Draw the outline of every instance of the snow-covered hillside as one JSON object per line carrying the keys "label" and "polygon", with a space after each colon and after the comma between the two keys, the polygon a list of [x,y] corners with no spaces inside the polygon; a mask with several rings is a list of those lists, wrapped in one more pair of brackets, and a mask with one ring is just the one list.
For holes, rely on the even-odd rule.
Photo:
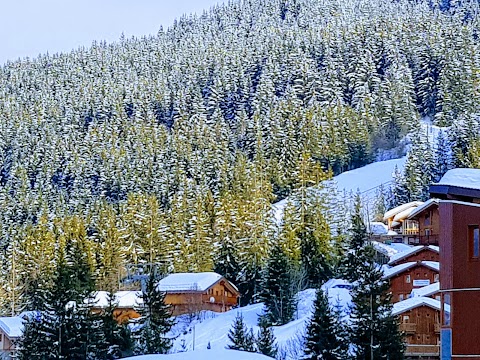
{"label": "snow-covered hillside", "polygon": [[230,350],[223,349],[221,350],[203,350],[192,352],[179,353],[166,355],[144,355],[127,358],[133,360],[267,360],[272,358],[259,354]]}
{"label": "snow-covered hillside", "polygon": [[[358,191],[361,192],[363,204],[371,209],[375,195],[375,191],[380,185],[389,183],[393,179],[392,175],[396,167],[401,171],[405,165],[406,157],[402,158],[376,162],[357,169],[345,172],[333,178],[335,184],[337,189],[338,196],[344,197],[346,195],[354,194]],[[273,204],[273,209],[275,220],[278,224],[282,221],[284,209],[288,200],[288,198]]]}
{"label": "snow-covered hillside", "polygon": [[[258,319],[263,311],[263,304],[256,304],[234,309],[225,313],[220,313],[204,312],[201,314],[202,320],[196,320],[189,324],[186,318],[179,317],[177,323],[171,332],[179,337],[175,340],[173,351],[192,351],[195,343],[195,350],[207,349],[209,343],[211,350],[222,351],[228,344],[228,335],[237,314],[241,313],[247,327],[253,329],[255,335],[258,333]],[[297,342],[305,332],[306,326],[313,309],[313,303],[315,299],[315,289],[308,289],[298,294],[298,308],[293,321],[285,325],[281,326],[273,327],[278,346],[280,350],[290,348],[297,346],[300,350],[301,344]],[[328,292],[330,303],[334,306],[340,306],[347,314],[351,301],[351,297],[348,289],[336,287],[337,283],[333,282],[329,282],[324,285],[324,290]],[[289,359],[294,360],[294,356],[290,354]],[[187,359],[198,359],[194,357]],[[287,357],[289,354],[287,350]]]}

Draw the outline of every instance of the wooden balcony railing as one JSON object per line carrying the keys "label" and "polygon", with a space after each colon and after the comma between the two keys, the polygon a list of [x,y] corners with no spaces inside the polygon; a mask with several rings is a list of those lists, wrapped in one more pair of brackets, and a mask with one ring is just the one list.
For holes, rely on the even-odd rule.
{"label": "wooden balcony railing", "polygon": [[417,324],[415,323],[401,323],[400,326],[400,331],[402,331],[408,334],[413,333],[417,332],[416,331]]}
{"label": "wooden balcony railing", "polygon": [[440,352],[439,345],[415,345],[407,344],[406,349],[405,355],[408,356],[439,356]]}
{"label": "wooden balcony railing", "polygon": [[420,244],[437,245],[439,244],[439,235],[437,234],[433,234],[435,235],[425,235],[419,236]]}

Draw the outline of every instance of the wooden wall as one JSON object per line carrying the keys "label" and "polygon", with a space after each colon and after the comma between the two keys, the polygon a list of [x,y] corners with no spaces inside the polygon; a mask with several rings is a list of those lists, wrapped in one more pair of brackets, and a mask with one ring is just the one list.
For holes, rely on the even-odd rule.
{"label": "wooden wall", "polygon": [[400,315],[399,318],[401,324],[400,328],[405,331],[406,335],[405,340],[408,345],[438,345],[440,340],[439,330],[440,328],[440,311],[427,306],[421,306],[405,312]]}
{"label": "wooden wall", "polygon": [[[430,280],[430,284],[435,282],[436,278],[438,278],[438,272],[427,267],[421,264],[419,264],[395,276],[390,279],[390,289],[393,295],[392,302],[398,302],[408,298],[411,292],[415,288],[420,288],[420,286],[414,287],[414,280]],[[407,282],[407,276],[410,276],[410,283]],[[399,296],[403,293],[403,299]]]}

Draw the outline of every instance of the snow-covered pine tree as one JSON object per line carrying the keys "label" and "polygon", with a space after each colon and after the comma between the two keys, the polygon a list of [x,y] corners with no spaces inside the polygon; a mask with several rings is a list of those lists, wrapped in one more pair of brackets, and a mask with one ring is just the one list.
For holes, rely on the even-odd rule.
{"label": "snow-covered pine tree", "polygon": [[271,254],[266,266],[263,276],[262,290],[260,294],[260,300],[264,302],[265,308],[265,322],[270,325],[282,325],[288,323],[292,318],[295,311],[295,305],[294,296],[296,295],[291,292],[292,288],[292,277],[291,273],[292,269],[287,257],[280,244],[276,244],[271,250]]}
{"label": "snow-covered pine tree", "polygon": [[355,349],[355,359],[362,360],[370,360],[383,358],[394,360],[404,358],[404,342],[402,334],[399,329],[398,318],[392,314],[391,294],[389,292],[389,282],[383,279],[383,271],[374,261],[374,250],[372,246],[368,245],[357,251],[358,265],[358,279],[354,286],[352,293],[353,308],[351,312],[351,324],[350,341]]}
{"label": "snow-covered pine tree", "polygon": [[434,176],[433,181],[438,182],[446,172],[452,168],[451,152],[451,148],[449,143],[448,138],[445,134],[444,131],[440,131],[436,140],[435,153],[435,161]]}
{"label": "snow-covered pine tree", "polygon": [[136,341],[135,350],[135,354],[166,354],[172,346],[173,339],[166,335],[174,324],[171,312],[170,306],[165,304],[165,294],[158,289],[158,280],[154,276],[150,276],[147,282],[145,291],[141,295],[142,303],[135,309],[141,315],[137,322],[137,328],[133,335]]}
{"label": "snow-covered pine tree", "polygon": [[259,325],[260,329],[256,338],[256,343],[257,351],[262,354],[270,357],[275,358],[278,350],[277,348],[276,339],[273,332],[273,329],[265,322],[263,316],[260,320]]}
{"label": "snow-covered pine tree", "polygon": [[364,247],[368,239],[366,227],[363,221],[361,199],[360,194],[356,194],[354,202],[354,207],[352,216],[350,233],[347,252],[344,257],[340,262],[340,267],[339,271],[345,279],[354,282],[358,280],[360,276],[359,271],[359,262],[363,260],[359,258],[357,253]]}
{"label": "snow-covered pine tree", "polygon": [[344,325],[337,312],[333,310],[328,301],[328,296],[319,288],[316,293],[316,298],[314,304],[314,310],[313,315],[307,327],[307,334],[305,340],[304,360],[312,360],[321,359],[330,360],[345,359],[348,351],[348,341],[343,337],[344,333],[343,329]]}
{"label": "snow-covered pine tree", "polygon": [[248,330],[245,323],[244,324],[243,315],[239,312],[236,317],[234,321],[233,325],[228,334],[229,343],[226,347],[229,349],[250,352],[256,352],[255,343],[255,338],[252,329]]}

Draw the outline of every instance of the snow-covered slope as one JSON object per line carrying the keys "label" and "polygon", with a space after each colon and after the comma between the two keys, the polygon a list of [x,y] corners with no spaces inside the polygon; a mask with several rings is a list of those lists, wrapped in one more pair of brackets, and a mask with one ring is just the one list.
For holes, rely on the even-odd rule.
{"label": "snow-covered slope", "polygon": [[[405,165],[406,157],[398,159],[376,162],[357,169],[345,172],[333,178],[337,188],[339,196],[354,194],[358,191],[361,192],[363,204],[370,208],[372,207],[376,189],[381,185],[391,182],[393,178],[392,175],[396,167],[401,171]],[[276,223],[278,224],[282,221],[284,209],[287,204],[287,198],[272,205]]]}
{"label": "snow-covered slope", "polygon": [[165,355],[146,355],[131,357],[126,359],[137,360],[267,360],[272,358],[259,354],[230,350],[223,349],[221,350],[203,350],[191,352],[180,353]]}
{"label": "snow-covered slope", "polygon": [[[178,336],[174,343],[173,352],[186,351],[192,351],[195,342],[195,350],[205,350],[210,343],[211,350],[222,351],[229,344],[228,335],[237,314],[241,313],[247,327],[253,329],[254,334],[258,333],[258,319],[263,311],[263,304],[256,304],[234,309],[225,313],[202,312],[202,321],[195,320],[191,323],[187,322],[187,318],[178,317],[178,321],[173,330],[173,335]],[[281,326],[273,327],[278,346],[280,350],[290,348],[297,345],[301,348],[301,344],[293,344],[304,335],[306,327],[313,309],[313,303],[315,299],[315,289],[308,289],[298,294],[298,308],[293,321],[285,325]],[[348,289],[334,287],[335,283],[327,283],[333,286],[328,289],[324,286],[324,290],[328,292],[329,300],[332,306],[336,306],[342,309],[347,316],[351,302],[351,297]],[[295,360],[291,355],[288,359]],[[186,359],[198,359],[194,357]]]}

